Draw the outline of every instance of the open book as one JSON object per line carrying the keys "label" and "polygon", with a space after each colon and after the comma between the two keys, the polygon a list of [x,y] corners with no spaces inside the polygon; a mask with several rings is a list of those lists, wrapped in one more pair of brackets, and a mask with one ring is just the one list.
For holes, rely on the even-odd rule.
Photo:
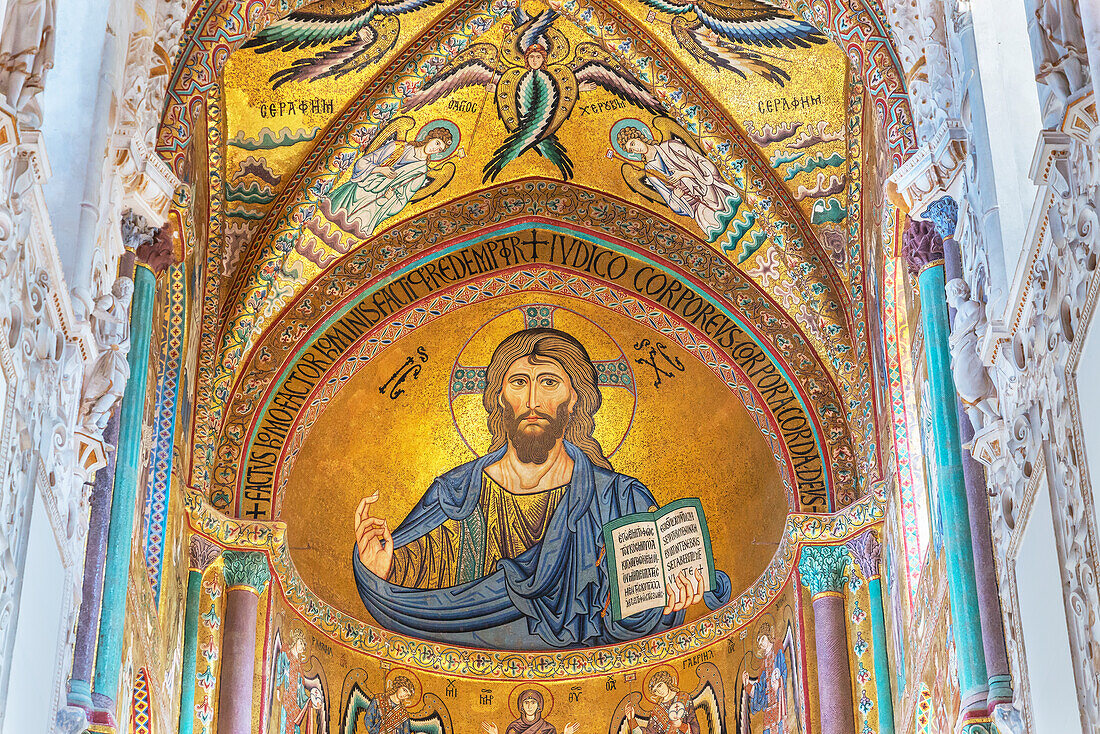
{"label": "open book", "polygon": [[675,583],[675,577],[684,571],[693,587],[701,576],[705,591],[711,591],[717,583],[709,533],[701,502],[694,497],[674,501],[655,511],[627,515],[605,524],[603,531],[611,588],[611,604],[612,618],[618,620],[648,609],[665,607],[666,603],[666,585]]}

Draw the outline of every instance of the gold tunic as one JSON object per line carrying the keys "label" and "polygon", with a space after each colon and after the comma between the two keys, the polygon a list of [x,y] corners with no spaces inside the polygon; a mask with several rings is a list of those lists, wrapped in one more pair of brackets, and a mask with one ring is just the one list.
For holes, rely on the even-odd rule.
{"label": "gold tunic", "polygon": [[516,557],[541,541],[556,507],[566,492],[568,485],[530,494],[517,494],[510,492],[483,473],[478,510],[464,520],[448,520],[427,534],[408,544],[394,549],[393,562],[388,579],[391,583],[412,588],[429,589],[442,588],[472,581],[492,573],[500,559]]}

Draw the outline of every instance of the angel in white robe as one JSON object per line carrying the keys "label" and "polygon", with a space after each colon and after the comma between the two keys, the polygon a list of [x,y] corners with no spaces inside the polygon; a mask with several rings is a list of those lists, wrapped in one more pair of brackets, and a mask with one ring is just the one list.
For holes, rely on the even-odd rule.
{"label": "angel in white robe", "polygon": [[660,143],[648,137],[639,127],[624,126],[617,135],[618,146],[624,151],[639,158],[644,165],[642,176],[643,183],[659,194],[664,203],[675,213],[693,219],[709,242],[713,242],[725,232],[731,220],[735,218],[742,199],[736,190],[724,180],[714,163],[677,137],[669,136]]}

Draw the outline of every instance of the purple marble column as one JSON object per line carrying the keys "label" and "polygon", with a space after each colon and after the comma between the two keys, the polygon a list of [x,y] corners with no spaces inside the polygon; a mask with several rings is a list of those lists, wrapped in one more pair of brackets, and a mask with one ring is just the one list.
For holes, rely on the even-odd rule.
{"label": "purple marble column", "polygon": [[[109,529],[115,470],[115,450],[108,450],[107,465],[97,470],[90,498],[90,511],[81,599],[67,699],[67,704],[88,710],[92,710],[91,687],[104,578],[104,566]],[[104,432],[103,442],[112,447],[117,445],[119,429],[119,415],[116,411],[109,420]]]}
{"label": "purple marble column", "polygon": [[224,551],[224,572],[227,588],[219,680],[218,715],[218,734],[251,734],[258,602],[259,598],[269,578],[267,558],[261,552]]}
{"label": "purple marble column", "polygon": [[799,561],[799,573],[803,584],[810,589],[814,611],[814,624],[820,712],[820,729],[823,734],[855,734],[855,719],[851,672],[846,631],[846,616],[843,592],[845,567],[850,556],[845,546],[804,546],[801,551]]}
{"label": "purple marble column", "polygon": [[[986,474],[983,465],[973,457],[972,451],[975,429],[960,399],[956,405],[962,448],[962,467],[969,515],[977,592],[977,603],[982,631],[982,641],[986,663],[988,682],[987,706],[990,711],[998,704],[1012,702],[1013,695],[993,549]],[[962,278],[962,268],[960,246],[954,239],[947,236],[944,240],[945,276],[949,283]],[[943,222],[933,220],[939,230],[949,228],[954,230],[954,217],[949,217]],[[955,308],[949,306],[949,322],[954,325],[956,314]]]}

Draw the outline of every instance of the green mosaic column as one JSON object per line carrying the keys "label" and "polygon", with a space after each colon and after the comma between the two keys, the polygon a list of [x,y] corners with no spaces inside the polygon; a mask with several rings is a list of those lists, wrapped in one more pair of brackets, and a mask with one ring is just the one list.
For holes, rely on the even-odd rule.
{"label": "green mosaic column", "polygon": [[894,734],[894,719],[889,667],[880,571],[881,547],[873,530],[868,530],[848,542],[847,546],[853,559],[859,566],[868,584],[870,614],[872,627],[872,645],[878,712],[879,734]]}
{"label": "green mosaic column", "polygon": [[223,555],[225,580],[227,589],[218,700],[218,734],[251,734],[258,600],[269,579],[269,568],[266,556],[262,552],[225,551]]}
{"label": "green mosaic column", "polygon": [[948,576],[948,584],[960,690],[963,722],[988,723],[986,703],[988,685],[978,599],[970,521],[962,462],[960,434],[956,407],[957,401],[950,360],[948,306],[946,299],[943,242],[932,223],[909,219],[903,237],[902,253],[911,273],[918,276],[924,343],[933,427],[933,456],[937,469],[938,486],[933,488],[940,508],[941,529]]}
{"label": "green mosaic column", "polygon": [[172,238],[170,229],[161,229],[136,248],[137,263],[130,321],[131,344],[128,358],[130,373],[121,403],[119,436],[116,456],[115,477],[106,552],[104,582],[95,664],[92,722],[94,731],[111,732],[116,729],[116,706],[122,663],[126,604],[141,460],[141,437],[144,414],[157,275],[172,263]]}
{"label": "green mosaic column", "polygon": [[197,535],[191,537],[189,546],[190,564],[188,578],[183,637],[183,653],[181,679],[181,689],[178,734],[192,734],[195,713],[194,707],[197,661],[197,640],[200,612],[200,598],[202,581],[205,570],[213,563],[221,552],[221,548],[205,538]]}
{"label": "green mosaic column", "polygon": [[821,734],[855,734],[855,721],[852,682],[847,640],[843,589],[845,581],[844,574],[849,558],[847,549],[843,546],[803,546],[799,559],[799,572],[802,583],[810,590],[813,604],[821,726]]}

